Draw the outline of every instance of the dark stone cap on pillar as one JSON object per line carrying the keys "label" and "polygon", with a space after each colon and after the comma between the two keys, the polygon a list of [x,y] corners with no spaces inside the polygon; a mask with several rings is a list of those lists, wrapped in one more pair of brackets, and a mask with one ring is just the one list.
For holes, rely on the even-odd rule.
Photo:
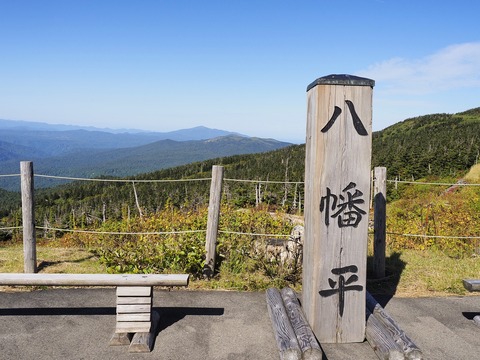
{"label": "dark stone cap on pillar", "polygon": [[375,84],[375,80],[370,79],[351,75],[343,74],[331,74],[317,79],[310,84],[309,84],[307,88],[307,92],[313,88],[318,85],[338,85],[359,86],[369,86],[373,87]]}

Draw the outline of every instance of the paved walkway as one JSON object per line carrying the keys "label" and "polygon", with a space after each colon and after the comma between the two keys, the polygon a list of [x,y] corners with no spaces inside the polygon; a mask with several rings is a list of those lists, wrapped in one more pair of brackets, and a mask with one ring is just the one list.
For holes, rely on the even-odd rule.
{"label": "paved walkway", "polygon": [[[154,291],[154,308],[161,313],[160,329],[152,353],[142,354],[130,354],[125,347],[109,347],[108,343],[115,326],[115,289],[92,288],[88,289],[52,289],[29,292],[0,292],[0,359],[114,359],[118,360],[151,359],[169,360],[182,359],[194,360],[215,359],[221,360],[238,359],[266,360],[279,359],[278,352],[266,306],[265,292],[249,293],[221,291]],[[406,299],[396,298],[389,300],[385,308],[420,348],[424,353],[426,359],[479,359],[480,349],[480,329],[470,319],[480,312],[480,297],[452,297],[446,298]],[[357,344],[322,344],[327,360],[377,359],[368,342]]]}

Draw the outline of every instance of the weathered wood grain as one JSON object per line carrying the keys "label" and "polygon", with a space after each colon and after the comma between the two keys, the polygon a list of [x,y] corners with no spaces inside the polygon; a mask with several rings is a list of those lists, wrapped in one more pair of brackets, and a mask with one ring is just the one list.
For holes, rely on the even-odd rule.
{"label": "weathered wood grain", "polygon": [[23,161],[20,163],[21,179],[21,189],[22,211],[23,240],[24,254],[24,273],[37,273],[36,254],[36,241],[34,203],[34,182],[33,163],[30,161]]}
{"label": "weathered wood grain", "polygon": [[47,286],[140,286],[188,286],[189,274],[95,274],[56,274],[38,273],[34,274],[14,273],[0,273],[0,284],[4,285]]}
{"label": "weathered wood grain", "polygon": [[[151,308],[150,304],[142,304],[138,305],[134,304],[128,304],[126,305],[117,305],[117,314],[120,313],[144,313],[148,312],[148,314],[151,310]],[[137,298],[135,299],[139,299],[141,298]]]}
{"label": "weathered wood grain", "polygon": [[471,292],[480,291],[480,280],[476,279],[464,279],[463,282],[464,288]]}
{"label": "weathered wood grain", "polygon": [[386,167],[374,167],[374,230],[374,251],[373,272],[375,278],[381,278],[385,277],[386,246],[386,190],[387,192],[386,183],[387,177],[386,175]]}
{"label": "weathered wood grain", "polygon": [[118,333],[130,333],[145,332],[149,332],[151,328],[151,323],[149,320],[148,322],[144,321],[138,322],[120,322],[116,321],[116,327],[115,332]]}
{"label": "weathered wood grain", "polygon": [[156,333],[159,326],[160,316],[158,312],[154,311],[152,314],[152,324],[151,328],[149,332],[138,332],[134,334],[133,338],[129,347],[129,352],[138,353],[149,352],[152,350],[155,339]]}
{"label": "weathered wood grain", "polygon": [[152,295],[153,288],[150,286],[121,286],[117,287],[116,292],[117,297],[122,297],[122,296],[135,298],[133,297],[151,297]]}
{"label": "weathered wood grain", "polygon": [[212,168],[212,177],[209,202],[207,223],[206,240],[206,265],[204,266],[203,275],[209,278],[214,275],[215,269],[216,250],[218,229],[220,212],[221,198],[223,179],[224,167],[214,165]]}
{"label": "weathered wood grain", "polygon": [[130,345],[131,340],[134,334],[130,333],[114,333],[111,338],[109,344],[111,346],[119,346]]}
{"label": "weathered wood grain", "polygon": [[384,360],[401,360],[405,359],[403,351],[397,343],[392,338],[391,334],[381,321],[376,317],[366,308],[367,323],[366,324],[366,338],[379,359]]}
{"label": "weathered wood grain", "polygon": [[413,360],[423,360],[423,355],[421,351],[418,347],[406,334],[398,325],[393,318],[388,315],[388,314],[369,292],[366,292],[366,305],[368,309],[378,321],[382,323],[389,335],[404,353],[406,359]]}
{"label": "weathered wood grain", "polygon": [[334,343],[363,342],[365,338],[365,298],[369,200],[370,196],[370,175],[372,124],[372,80],[355,78],[347,75],[333,75],[319,79],[310,85],[307,92],[307,125],[305,175],[305,234],[304,243],[302,305],[307,319],[320,343]]}
{"label": "weathered wood grain", "polygon": [[144,321],[145,322],[150,322],[151,318],[151,316],[150,312],[144,313],[146,312],[141,312],[143,313],[117,313],[116,317],[116,321],[119,322],[140,322]]}
{"label": "weathered wood grain", "polygon": [[282,288],[281,294],[285,308],[291,324],[293,328],[298,342],[303,355],[303,360],[323,360],[323,353],[306,319],[295,292],[289,287]]}
{"label": "weathered wood grain", "polygon": [[119,296],[121,297],[117,297],[117,309],[119,305],[136,305],[134,304],[141,305],[151,305],[152,303],[152,297],[144,297],[146,296],[139,297],[135,297]]}
{"label": "weathered wood grain", "polygon": [[266,292],[266,298],[269,315],[272,322],[275,337],[281,360],[298,360],[302,358],[302,353],[295,333],[288,316],[279,290],[274,288],[269,288]]}

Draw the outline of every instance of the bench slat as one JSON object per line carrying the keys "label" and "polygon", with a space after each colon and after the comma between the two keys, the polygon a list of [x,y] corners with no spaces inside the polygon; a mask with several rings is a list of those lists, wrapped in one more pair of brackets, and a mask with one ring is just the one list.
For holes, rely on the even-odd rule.
{"label": "bench slat", "polygon": [[117,305],[116,310],[117,308],[117,314],[134,313],[150,313],[151,311],[151,304],[142,304],[140,305]]}
{"label": "bench slat", "polygon": [[139,305],[143,304],[150,305],[152,304],[152,298],[150,297],[117,297],[117,307],[123,305]]}
{"label": "bench slat", "polygon": [[188,286],[189,274],[51,274],[39,273],[35,274],[15,273],[2,273],[0,276],[0,285],[46,286]]}
{"label": "bench slat", "polygon": [[117,287],[116,292],[117,297],[148,297],[152,296],[152,287],[150,286],[121,286]]}
{"label": "bench slat", "polygon": [[145,322],[141,321],[143,322],[116,322],[116,326],[115,333],[129,333],[146,332],[150,332],[151,326],[151,322]]}

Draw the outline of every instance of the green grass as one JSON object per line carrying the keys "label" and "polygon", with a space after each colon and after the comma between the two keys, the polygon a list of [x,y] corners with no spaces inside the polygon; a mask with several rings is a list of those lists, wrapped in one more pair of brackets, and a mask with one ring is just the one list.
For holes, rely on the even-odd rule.
{"label": "green grass", "polygon": [[[85,249],[70,247],[63,247],[37,246],[37,264],[39,272],[50,273],[106,273],[106,268],[94,255]],[[23,272],[23,248],[22,244],[9,244],[0,247],[0,272]]]}
{"label": "green grass", "polygon": [[[480,278],[480,256],[475,256],[457,259],[438,251],[426,250],[404,250],[389,253],[386,260],[386,277],[382,279],[367,279],[367,289],[374,294],[384,294],[405,297],[464,295],[469,294],[462,286],[462,279],[471,278]],[[84,249],[76,247],[58,247],[37,245],[37,259],[40,272],[49,273],[107,273],[106,267],[91,253]],[[271,279],[257,273],[234,273],[222,272],[220,277],[210,280],[193,280],[188,287],[192,289],[220,289],[253,291],[262,290],[272,285]],[[4,243],[0,248],[0,272],[23,272],[23,255],[22,244],[14,243]],[[295,290],[301,290],[301,286],[297,285]],[[371,257],[367,265],[371,267]]]}
{"label": "green grass", "polygon": [[388,254],[386,261],[386,278],[377,280],[372,279],[367,281],[367,287],[372,293],[394,295],[404,297],[440,296],[457,295],[465,295],[469,292],[463,288],[462,279],[475,279],[480,278],[480,257],[476,256],[461,258],[453,258],[442,252],[433,250],[409,250],[398,251]]}

